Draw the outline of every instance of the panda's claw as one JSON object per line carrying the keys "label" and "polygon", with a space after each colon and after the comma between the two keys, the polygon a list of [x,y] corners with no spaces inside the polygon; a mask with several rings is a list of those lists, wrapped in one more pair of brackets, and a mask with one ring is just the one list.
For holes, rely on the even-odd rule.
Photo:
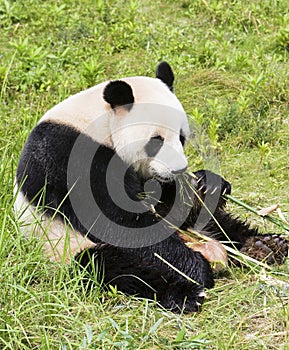
{"label": "panda's claw", "polygon": [[200,191],[204,193],[206,193],[206,191],[207,191],[205,186],[203,185],[199,188],[199,192]]}
{"label": "panda's claw", "polygon": [[198,295],[198,297],[201,297],[206,298],[206,294],[204,290],[202,290]]}
{"label": "panda's claw", "polygon": [[203,181],[205,177],[203,176],[201,176],[201,177],[197,179],[197,183],[199,183]]}
{"label": "panda's claw", "polygon": [[186,284],[175,285],[168,289],[161,300],[160,299],[160,304],[173,312],[178,313],[185,313],[185,314],[193,312],[200,312],[205,296],[204,290],[202,288],[198,287],[185,283]]}
{"label": "panda's claw", "polygon": [[225,180],[225,179],[218,175],[210,171],[206,170],[201,170],[196,172],[193,174],[197,177],[196,184],[197,190],[204,194],[210,193],[210,195],[214,195],[219,194],[220,196],[226,194],[230,194],[231,192],[231,184]]}
{"label": "panda's claw", "polygon": [[218,189],[216,186],[211,192],[211,195],[213,195]]}

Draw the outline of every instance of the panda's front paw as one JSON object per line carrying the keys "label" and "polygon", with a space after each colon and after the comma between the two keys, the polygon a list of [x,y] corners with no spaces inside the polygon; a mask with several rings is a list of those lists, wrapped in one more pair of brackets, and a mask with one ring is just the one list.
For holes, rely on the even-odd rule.
{"label": "panda's front paw", "polygon": [[196,184],[197,190],[204,194],[210,194],[212,195],[217,194],[222,195],[231,193],[231,184],[219,175],[212,172],[208,170],[201,170],[194,173],[196,177]]}
{"label": "panda's front paw", "polygon": [[275,264],[282,264],[288,255],[288,241],[284,236],[275,234],[268,234],[264,235],[261,235],[250,237],[246,240],[243,246],[240,251],[245,254],[259,261],[263,261],[270,265]]}
{"label": "panda's front paw", "polygon": [[202,287],[194,285],[194,287],[191,286],[191,283],[187,284],[171,285],[159,301],[161,305],[172,312],[177,313],[188,313],[197,312],[201,311],[201,307],[204,301],[205,293]]}

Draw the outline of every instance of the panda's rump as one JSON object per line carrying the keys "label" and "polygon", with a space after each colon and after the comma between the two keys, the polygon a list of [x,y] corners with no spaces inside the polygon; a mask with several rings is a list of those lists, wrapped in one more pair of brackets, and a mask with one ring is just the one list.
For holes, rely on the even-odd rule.
{"label": "panda's rump", "polygon": [[74,256],[85,249],[93,247],[94,243],[75,229],[67,222],[61,218],[47,215],[41,209],[36,207],[31,204],[18,186],[16,184],[15,189],[16,198],[14,206],[14,210],[20,226],[21,231],[26,238],[33,237],[40,241],[41,244],[46,255],[53,261],[69,263]]}

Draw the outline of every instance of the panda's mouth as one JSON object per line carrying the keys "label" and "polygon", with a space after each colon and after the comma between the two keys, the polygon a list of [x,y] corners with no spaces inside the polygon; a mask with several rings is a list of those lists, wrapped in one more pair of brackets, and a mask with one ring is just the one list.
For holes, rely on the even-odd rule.
{"label": "panda's mouth", "polygon": [[168,168],[163,171],[159,171],[153,167],[148,164],[136,163],[135,163],[133,167],[136,172],[140,174],[143,178],[144,180],[148,180],[152,179],[157,181],[161,183],[169,183],[174,181],[180,174],[171,172]]}
{"label": "panda's mouth", "polygon": [[166,183],[173,182],[175,178],[176,177],[172,174],[161,175],[156,173],[154,173],[152,177],[152,179],[154,179],[162,183]]}

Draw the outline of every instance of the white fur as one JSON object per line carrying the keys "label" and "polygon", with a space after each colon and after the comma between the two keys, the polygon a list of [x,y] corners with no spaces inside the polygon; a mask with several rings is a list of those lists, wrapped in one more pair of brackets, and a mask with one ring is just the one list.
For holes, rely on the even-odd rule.
{"label": "white fur", "polygon": [[[39,122],[49,121],[72,126],[100,143],[113,149],[129,164],[134,164],[135,169],[147,177],[155,175],[165,179],[171,178],[172,172],[185,168],[188,164],[179,138],[181,129],[184,135],[188,138],[189,128],[186,115],[180,102],[164,83],[158,79],[142,77],[123,78],[132,88],[135,101],[130,112],[119,106],[114,112],[109,104],[103,100],[103,91],[108,82],[105,82],[70,97],[52,108],[43,116]],[[87,238],[82,236],[79,232],[74,230],[57,217],[49,218],[31,205],[22,193],[16,188],[16,194],[15,211],[20,221],[24,222],[22,229],[26,236],[34,236],[42,240],[44,249],[51,260],[69,262],[74,255],[84,249],[95,245]],[[150,138],[158,135],[164,138],[164,145],[153,160],[147,157],[144,147]]]}
{"label": "white fur", "polygon": [[39,210],[32,206],[22,192],[18,191],[18,187],[15,185],[15,191],[16,198],[14,206],[14,210],[21,227],[21,231],[27,238],[32,237],[38,238],[43,245],[43,249],[51,261],[69,263],[76,254],[87,248],[94,246],[94,243],[74,229],[69,225],[64,223],[60,218],[51,218],[45,215]]}
{"label": "white fur", "polygon": [[[120,106],[114,113],[109,104],[103,100],[103,91],[108,82],[105,82],[72,96],[55,106],[44,115],[40,121],[51,121],[73,126],[100,143],[113,149],[129,164],[135,164],[136,170],[142,171],[144,176],[157,175],[162,178],[171,177],[171,172],[186,168],[187,162],[179,137],[180,129],[187,138],[189,131],[187,118],[182,106],[177,98],[160,79],[145,77],[131,77],[122,79],[132,87],[135,102],[130,112]],[[149,139],[155,135],[161,135],[164,139],[164,146],[155,159],[148,161],[144,148]]]}
{"label": "white fur", "polygon": [[[144,176],[148,177],[155,175],[164,178],[170,177],[171,172],[186,168],[188,164],[179,137],[182,128],[184,135],[188,136],[189,131],[185,112],[162,104],[141,103],[133,106],[131,111],[124,116],[118,115],[118,111],[111,119],[110,127],[113,144],[117,154],[121,156],[127,163],[132,164],[136,163],[135,167],[137,171],[139,167],[142,171]],[[145,146],[151,137],[161,135],[164,140],[164,145],[153,159],[147,160],[147,156],[145,150]]]}

